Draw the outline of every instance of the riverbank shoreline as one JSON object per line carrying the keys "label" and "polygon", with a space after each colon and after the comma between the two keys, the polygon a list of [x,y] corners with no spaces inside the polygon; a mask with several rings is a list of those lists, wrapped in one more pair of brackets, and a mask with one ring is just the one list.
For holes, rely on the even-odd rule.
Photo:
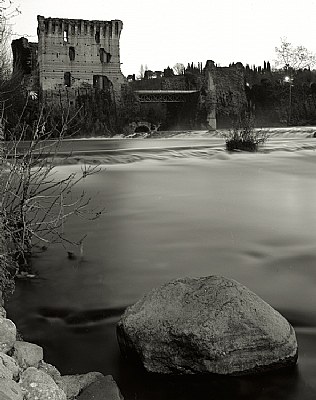
{"label": "riverbank shoreline", "polygon": [[[43,348],[33,343],[26,342],[18,335],[16,327],[13,321],[7,318],[5,307],[0,306],[0,396],[1,400],[45,400],[49,399],[60,400],[75,400],[95,398],[100,398],[100,392],[103,400],[122,400],[123,398],[116,383],[111,375],[104,376],[101,372],[93,372],[82,374],[62,376],[56,367],[44,361]],[[3,304],[2,298],[0,304]]]}
{"label": "riverbank shoreline", "polygon": [[[7,318],[7,314],[5,301],[9,301],[14,292],[14,284],[13,277],[9,278],[10,262],[7,244],[4,239],[1,242],[1,275],[0,304],[0,400],[83,400],[93,398],[100,398],[100,392],[105,400],[122,400],[123,398],[116,383],[111,375],[104,375],[99,372],[94,372],[72,375],[62,375],[56,367],[44,361],[44,348],[32,342],[23,340],[23,332],[18,331],[16,326],[12,319]],[[3,231],[0,231],[1,237],[4,238]],[[30,276],[34,278],[35,274]]]}

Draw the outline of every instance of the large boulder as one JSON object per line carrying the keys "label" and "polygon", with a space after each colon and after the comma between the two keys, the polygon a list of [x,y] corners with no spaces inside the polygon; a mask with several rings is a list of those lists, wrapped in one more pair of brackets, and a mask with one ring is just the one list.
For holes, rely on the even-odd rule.
{"label": "large boulder", "polygon": [[154,289],[125,311],[117,326],[117,336],[122,355],[140,361],[148,371],[158,373],[175,373],[179,374],[208,373],[231,375],[254,373],[296,363],[297,357],[297,343],[294,330],[284,317],[254,293],[236,281],[217,276],[211,276],[200,278],[185,278],[172,281],[158,288]]}

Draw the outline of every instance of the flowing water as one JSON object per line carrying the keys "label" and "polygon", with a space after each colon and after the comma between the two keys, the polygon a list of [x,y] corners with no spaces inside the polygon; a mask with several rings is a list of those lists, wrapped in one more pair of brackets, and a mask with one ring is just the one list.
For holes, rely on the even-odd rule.
{"label": "flowing water", "polygon": [[[159,400],[207,398],[218,399],[287,399],[304,400],[316,398],[316,189],[315,181],[316,165],[316,139],[297,140],[290,138],[272,139],[263,152],[252,154],[239,153],[228,154],[219,146],[185,149],[185,139],[179,141],[180,148],[175,151],[161,145],[161,150],[111,154],[104,169],[99,174],[91,176],[82,186],[92,198],[91,206],[106,206],[106,213],[96,221],[71,220],[67,226],[70,238],[86,234],[83,257],[69,260],[65,250],[54,246],[34,259],[34,265],[40,274],[38,279],[18,282],[15,294],[7,305],[9,317],[13,319],[26,340],[34,342],[44,347],[46,361],[55,365],[64,374],[98,371],[113,375],[126,399]],[[176,277],[205,275],[218,274],[235,279],[250,288],[284,315],[294,325],[299,345],[298,367],[282,370],[256,377],[223,378],[219,377],[197,378],[159,377],[148,375],[121,360],[115,334],[115,325],[125,307],[135,302],[146,291]],[[78,165],[60,166],[57,171],[62,176],[81,169]]]}

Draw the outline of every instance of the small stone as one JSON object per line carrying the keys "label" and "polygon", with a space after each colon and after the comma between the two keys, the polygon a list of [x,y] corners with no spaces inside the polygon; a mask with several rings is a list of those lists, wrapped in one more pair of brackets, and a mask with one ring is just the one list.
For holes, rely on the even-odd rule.
{"label": "small stone", "polygon": [[0,352],[6,353],[11,350],[16,340],[16,334],[17,334],[15,325],[11,320],[4,318],[0,318]]}
{"label": "small stone", "polygon": [[39,346],[35,344],[22,341],[16,341],[14,345],[14,353],[13,355],[22,369],[30,367],[37,367],[43,358],[43,349]]}
{"label": "small stone", "polygon": [[34,367],[28,367],[23,373],[21,377],[20,382],[21,387],[24,392],[25,400],[33,400],[37,398],[39,400],[66,400],[66,394],[62,389],[58,387],[53,378],[44,372],[39,370]]}
{"label": "small stone", "polygon": [[10,379],[0,378],[0,399],[3,400],[23,400],[23,396],[21,388],[17,383]]}
{"label": "small stone", "polygon": [[13,378],[13,375],[11,371],[1,363],[0,364],[0,378],[4,378],[10,380],[14,379]]}
{"label": "small stone", "polygon": [[6,318],[6,311],[1,305],[0,308],[0,318]]}
{"label": "small stone", "polygon": [[116,383],[111,375],[107,375],[99,379],[95,382],[90,385],[81,393],[77,399],[80,400],[123,400],[123,397]]}
{"label": "small stone", "polygon": [[19,373],[19,367],[14,359],[3,353],[0,353],[0,377],[5,377],[9,379],[13,379],[18,377]]}
{"label": "small stone", "polygon": [[24,392],[24,399],[27,400],[67,400],[65,393],[59,388],[53,388],[42,384],[35,387],[30,388]]}
{"label": "small stone", "polygon": [[57,368],[54,366],[45,362],[43,360],[39,362],[38,370],[42,371],[46,373],[53,378],[56,383],[57,383],[60,381],[61,377],[61,375]]}
{"label": "small stone", "polygon": [[54,382],[53,378],[43,371],[41,371],[34,367],[28,367],[22,374],[21,378],[21,382],[24,386],[28,386],[32,383],[42,383],[50,385],[55,385],[55,380]]}
{"label": "small stone", "polygon": [[98,372],[91,372],[86,374],[80,375],[68,375],[62,376],[59,382],[58,381],[58,386],[66,393],[67,399],[72,399],[78,396],[80,392],[91,384],[104,376],[104,375]]}

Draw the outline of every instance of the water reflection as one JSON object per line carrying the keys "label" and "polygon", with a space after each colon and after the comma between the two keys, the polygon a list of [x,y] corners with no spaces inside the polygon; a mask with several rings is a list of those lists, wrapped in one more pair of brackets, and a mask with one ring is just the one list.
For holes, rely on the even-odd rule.
{"label": "water reflection", "polygon": [[[315,335],[316,317],[315,306],[316,273],[314,267],[316,259],[316,188],[314,184],[314,172],[311,167],[313,154],[307,152],[298,154],[281,154],[239,155],[210,158],[171,159],[167,161],[143,161],[135,164],[110,166],[99,175],[91,177],[83,186],[91,194],[95,205],[105,205],[108,213],[94,223],[71,220],[68,226],[70,237],[82,232],[87,234],[83,260],[69,260],[65,251],[52,248],[35,259],[34,263],[40,274],[40,280],[19,283],[15,294],[8,306],[9,315],[14,319],[26,339],[44,346],[46,360],[55,365],[65,374],[86,372],[94,370],[113,375],[120,385],[126,399],[191,399],[195,398],[238,399],[313,399],[316,395],[314,372],[316,368]],[[124,308],[135,301],[146,291],[171,279],[181,276],[204,276],[211,274],[218,274],[235,279],[249,287],[292,321],[297,333],[300,351],[298,367],[258,377],[183,379],[153,377],[125,364],[120,358],[115,335],[115,324]],[[79,167],[60,167],[60,175]]]}
{"label": "water reflection", "polygon": [[213,375],[202,377],[187,376],[183,377],[157,376],[151,376],[134,368],[130,368],[128,375],[123,367],[121,374],[121,386],[124,393],[124,387],[128,387],[128,399],[136,398],[142,400],[146,400],[151,399],[156,400],[169,399],[167,400],[180,399],[188,400],[195,399],[239,399],[274,400],[299,399],[312,400],[315,394],[311,388],[301,379],[299,371],[296,367],[269,373],[261,376],[221,377]]}

